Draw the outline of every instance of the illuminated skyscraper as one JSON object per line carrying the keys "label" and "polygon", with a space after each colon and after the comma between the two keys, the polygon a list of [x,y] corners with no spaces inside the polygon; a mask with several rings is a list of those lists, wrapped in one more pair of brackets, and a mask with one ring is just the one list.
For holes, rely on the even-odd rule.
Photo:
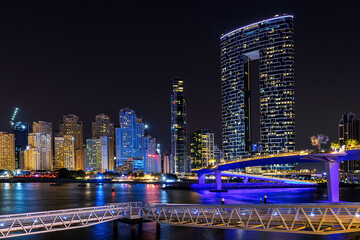
{"label": "illuminated skyscraper", "polygon": [[171,107],[171,152],[172,158],[171,164],[172,172],[179,173],[190,172],[189,165],[190,165],[187,158],[187,141],[186,108],[186,104],[184,96],[183,80],[179,77],[174,77],[172,81]]}
{"label": "illuminated skyscraper", "polygon": [[13,128],[15,137],[15,169],[24,169],[24,152],[28,143],[29,126],[27,123],[23,122],[16,122],[13,124]]}
{"label": "illuminated skyscraper", "polygon": [[192,132],[190,137],[191,145],[190,143],[191,149],[191,165],[192,169],[206,167],[209,165],[209,161],[210,159],[214,159],[214,135],[211,130],[207,129],[199,129],[199,130]]}
{"label": "illuminated skyscraper", "polygon": [[0,132],[0,169],[13,170],[15,170],[15,141],[14,134],[12,134],[4,132]]}
{"label": "illuminated skyscraper", "polygon": [[109,160],[108,155],[108,141],[107,143],[108,138],[107,136],[103,136],[99,139],[87,139],[86,142],[85,157],[85,161],[86,171],[94,171],[105,172],[108,168],[109,170],[108,163]]}
{"label": "illuminated skyscraper", "polygon": [[24,153],[25,159],[24,168],[27,170],[53,170],[53,163],[51,153],[52,153],[51,148],[51,134],[46,134],[42,132],[35,132],[29,134],[28,139],[28,144],[27,148]]}
{"label": "illuminated skyscraper", "polygon": [[55,155],[55,169],[58,169],[65,168],[68,170],[75,170],[75,157],[74,142],[75,140],[73,136],[69,135],[65,135],[62,137],[55,137],[54,139]]}
{"label": "illuminated skyscraper", "polygon": [[161,167],[159,164],[159,156],[157,152],[157,150],[156,139],[150,136],[146,136],[145,139],[145,172],[148,173],[158,173]]}
{"label": "illuminated skyscraper", "polygon": [[224,156],[226,160],[236,160],[253,155],[253,144],[261,143],[261,154],[268,154],[294,151],[295,147],[294,70],[294,46],[293,37],[294,31],[293,16],[285,15],[265,20],[242,27],[225,34],[220,38],[221,44],[221,73],[222,95],[223,143]]}
{"label": "illuminated skyscraper", "polygon": [[106,138],[107,136],[108,148],[108,153],[107,155],[109,159],[108,162],[108,169],[114,170],[114,125],[115,124],[111,123],[110,117],[104,114],[100,114],[95,117],[95,122],[92,123],[92,138],[95,139],[100,139],[105,136]]}
{"label": "illuminated skyscraper", "polygon": [[[33,131],[31,132],[41,132],[41,133],[50,135],[50,155],[53,161],[53,127],[51,122],[41,121],[37,121],[39,122],[33,122]],[[53,165],[54,167],[54,161],[52,164]]]}
{"label": "illuminated skyscraper", "polygon": [[82,121],[79,120],[79,117],[73,114],[66,114],[68,115],[63,115],[63,119],[59,126],[59,133],[61,137],[65,136],[66,135],[70,135],[74,137],[75,162],[75,167],[74,165],[75,170],[84,170],[84,164],[83,143],[83,125]]}
{"label": "illuminated skyscraper", "polygon": [[117,168],[121,168],[125,165],[129,166],[131,165],[134,171],[144,171],[145,169],[144,161],[145,149],[144,124],[141,118],[137,118],[134,110],[128,108],[124,108],[126,109],[121,109],[119,115],[120,127],[116,129],[116,148]]}
{"label": "illuminated skyscraper", "polygon": [[162,167],[161,165],[161,171],[163,174],[167,174],[171,173],[170,170],[170,155],[168,154],[163,154],[163,156],[161,158]]}
{"label": "illuminated skyscraper", "polygon": [[[349,112],[342,114],[342,117],[339,122],[338,129],[338,133],[339,141],[340,145],[345,145],[347,140],[349,139],[353,139],[359,141],[360,139],[359,124],[359,120],[356,118],[354,113]],[[360,170],[360,160],[354,160],[352,161],[345,161],[340,163],[340,169],[344,174],[352,173],[357,170]]]}
{"label": "illuminated skyscraper", "polygon": [[358,141],[360,141],[359,121],[355,116],[355,114],[350,112],[349,112],[342,114],[342,117],[339,122],[338,129],[339,141],[340,145],[344,145],[348,139],[354,139]]}
{"label": "illuminated skyscraper", "polygon": [[33,132],[41,132],[45,134],[48,134],[52,136],[53,135],[52,130],[53,132],[52,124],[51,122],[39,121],[37,122],[33,122]]}

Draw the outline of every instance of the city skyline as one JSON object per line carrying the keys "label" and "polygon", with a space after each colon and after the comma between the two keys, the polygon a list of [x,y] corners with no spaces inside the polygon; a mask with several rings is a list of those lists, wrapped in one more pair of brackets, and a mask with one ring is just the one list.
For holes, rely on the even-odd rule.
{"label": "city skyline", "polygon": [[[6,28],[3,49],[1,78],[7,83],[4,93],[1,97],[1,110],[3,117],[0,122],[1,130],[11,132],[9,122],[13,109],[18,106],[20,109],[17,121],[31,122],[41,120],[51,122],[56,126],[63,114],[74,113],[84,122],[84,139],[90,138],[92,120],[98,114],[103,112],[115,120],[119,109],[126,107],[134,109],[149,125],[151,134],[157,137],[165,150],[170,150],[170,121],[168,100],[171,87],[170,78],[178,74],[183,77],[186,90],[185,95],[188,102],[188,133],[200,128],[208,128],[214,131],[216,144],[221,146],[220,54],[218,50],[219,39],[222,34],[275,15],[285,13],[294,15],[295,27],[296,111],[297,149],[311,148],[309,137],[320,132],[329,135],[331,140],[337,139],[337,125],[339,116],[344,112],[350,111],[359,114],[360,110],[354,100],[358,82],[353,80],[356,76],[354,64],[357,49],[352,48],[352,44],[358,41],[358,35],[353,32],[351,40],[339,34],[333,35],[333,27],[343,34],[356,25],[351,7],[341,7],[325,6],[329,11],[322,10],[319,5],[309,10],[297,3],[283,3],[279,5],[265,2],[256,7],[248,2],[248,13],[238,16],[234,2],[234,10],[224,13],[225,6],[212,2],[202,5],[195,4],[193,9],[186,9],[186,13],[179,21],[171,17],[171,13],[175,14],[178,10],[175,6],[165,5],[151,13],[150,6],[145,4],[139,12],[145,16],[126,27],[120,20],[128,20],[138,16],[131,4],[122,6],[122,10],[129,9],[129,14],[124,13],[123,17],[112,15],[95,24],[90,19],[90,11],[96,11],[96,5],[87,4],[87,10],[76,4],[57,6],[49,4],[36,10],[34,5],[16,6],[18,21],[9,23],[15,31]],[[135,67],[126,68],[135,63],[135,58],[123,46],[138,46],[142,35],[151,33],[149,43],[151,47],[147,49],[140,46],[139,50],[149,66],[142,65],[148,77],[134,72]],[[73,88],[69,89],[70,93],[83,92],[78,98],[57,100],[66,89],[61,85],[62,81],[73,81]],[[98,18],[114,12],[110,8],[119,9],[119,5],[100,7]],[[85,105],[91,95],[100,94],[99,105]],[[109,86],[106,95],[98,93],[98,81]],[[321,20],[329,22],[320,31],[310,27]],[[74,10],[61,24],[56,21],[69,8]],[[335,43],[343,45],[343,50],[337,55],[328,50],[335,46]],[[71,23],[76,23],[88,27],[75,34]],[[165,23],[155,16],[156,11],[169,18],[169,23]],[[179,40],[167,42],[158,41],[168,36],[179,37]],[[30,51],[20,47],[18,43],[26,43],[37,52]],[[48,23],[39,26],[40,16],[47,16]],[[33,30],[30,34],[21,25],[31,16],[26,26]],[[55,31],[47,34],[42,34],[50,25]],[[41,96],[37,96],[35,90],[40,84],[42,92]],[[165,63],[153,54],[158,51],[160,57],[170,63]],[[78,66],[73,64],[90,57],[91,58]],[[335,94],[342,99],[341,103],[331,96]],[[63,41],[53,39],[60,33]],[[158,67],[154,67],[156,63],[162,64],[161,70],[157,71]],[[38,18],[33,16],[37,11],[42,11]],[[347,59],[346,63],[336,61],[340,58]],[[308,128],[309,115],[313,126]],[[170,23],[175,25],[174,30],[169,30]],[[122,32],[114,35],[119,26]],[[131,98],[129,94],[137,94],[137,98]],[[138,26],[140,31],[131,31]],[[44,103],[43,97],[51,100]],[[82,91],[82,86],[86,86],[86,91]],[[84,20],[79,20],[78,15],[82,16]],[[149,23],[143,22],[146,16]],[[88,54],[90,48],[94,55]],[[7,12],[3,16],[10,18]],[[95,46],[93,41],[101,43]],[[346,69],[345,73],[337,69]],[[34,11],[27,12],[27,7]],[[33,101],[26,101],[30,96]],[[141,27],[143,23],[148,29]],[[204,120],[201,116],[209,116]],[[104,25],[109,28],[101,29]],[[349,88],[349,84],[355,87]]]}

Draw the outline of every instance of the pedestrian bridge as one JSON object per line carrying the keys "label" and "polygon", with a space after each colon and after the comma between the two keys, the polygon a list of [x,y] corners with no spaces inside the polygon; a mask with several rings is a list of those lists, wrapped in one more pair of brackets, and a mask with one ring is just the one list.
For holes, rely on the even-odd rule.
{"label": "pedestrian bridge", "polygon": [[234,169],[256,166],[262,166],[276,164],[301,163],[306,162],[323,162],[325,165],[327,181],[328,198],[330,202],[339,202],[339,163],[343,161],[347,161],[360,160],[360,149],[355,149],[344,151],[341,152],[310,154],[304,151],[293,152],[278,154],[256,156],[236,161],[230,161],[213,167],[197,169],[191,171],[198,174],[199,184],[205,184],[205,174],[215,174],[217,190],[221,190],[221,180],[222,172]]}
{"label": "pedestrian bridge", "polygon": [[0,238],[7,238],[74,229],[88,227],[110,221],[120,221],[124,219],[141,222],[150,221],[165,225],[222,229],[230,229],[273,232],[283,232],[327,235],[337,233],[360,232],[360,203],[316,204],[253,204],[225,205],[159,204],[144,204],[140,202],[130,202],[126,203],[114,203],[103,206],[27,213],[6,215],[0,215]]}

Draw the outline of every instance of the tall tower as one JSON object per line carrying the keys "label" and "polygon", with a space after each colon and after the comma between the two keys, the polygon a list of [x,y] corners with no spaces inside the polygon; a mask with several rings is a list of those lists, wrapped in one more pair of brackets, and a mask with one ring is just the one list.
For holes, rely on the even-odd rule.
{"label": "tall tower", "polygon": [[100,114],[95,117],[95,122],[92,123],[92,138],[95,139],[101,139],[101,137],[107,137],[108,147],[108,152],[107,156],[109,157],[108,162],[108,168],[112,170],[114,170],[114,123],[111,123],[110,117],[104,114]]}
{"label": "tall tower", "polygon": [[[33,122],[33,133],[42,133],[42,138],[50,136],[50,143],[49,141],[50,147],[50,161],[52,162],[51,165],[51,170],[54,166],[53,157],[53,130],[52,123],[50,122],[43,121],[39,121],[37,122]],[[28,152],[28,157],[30,152],[36,152],[37,151],[33,149],[32,150]],[[34,147],[36,150],[36,148],[40,148],[40,146],[31,146]],[[34,134],[31,138],[33,139],[35,135]],[[40,167],[40,165],[36,165],[39,167]],[[44,156],[46,155],[41,155]],[[35,169],[38,170],[40,169]]]}
{"label": "tall tower", "polygon": [[[342,145],[346,144],[347,139],[352,139],[360,141],[359,130],[359,120],[356,118],[354,113],[348,112],[343,114],[339,122],[338,127],[339,143]],[[352,173],[356,170],[360,170],[360,161],[358,160],[355,160],[351,161],[345,161],[340,163],[340,170],[345,174]]]}
{"label": "tall tower", "polygon": [[62,138],[66,135],[70,135],[74,137],[75,162],[74,170],[84,170],[84,164],[83,143],[83,125],[82,121],[79,120],[79,117],[73,114],[66,114],[68,115],[63,115],[63,119],[59,126],[59,133]]}
{"label": "tall tower", "polygon": [[191,172],[190,165],[187,158],[187,136],[186,113],[186,104],[184,96],[183,80],[179,77],[174,77],[172,81],[171,107],[171,146],[172,162],[171,164],[172,172],[178,173]]}
{"label": "tall tower", "polygon": [[220,39],[221,43],[221,74],[222,96],[223,142],[224,157],[227,161],[236,160],[253,155],[253,145],[260,142],[262,154],[269,154],[295,151],[295,115],[294,84],[294,67],[293,16],[284,15],[257,22],[240,28],[223,35]]}
{"label": "tall tower", "polygon": [[343,114],[341,119],[340,119],[338,127],[339,143],[342,145],[344,145],[348,139],[354,139],[360,141],[359,130],[359,120],[356,118],[354,113],[348,112]]}
{"label": "tall tower", "polygon": [[55,160],[55,169],[58,169],[65,168],[69,170],[75,170],[75,160],[74,141],[74,137],[70,135],[65,135],[62,137],[55,137],[54,140],[55,152],[54,156]]}
{"label": "tall tower", "polygon": [[14,134],[12,134],[4,132],[0,132],[0,169],[13,170],[15,170],[15,141]]}
{"label": "tall tower", "polygon": [[52,124],[51,122],[39,121],[37,122],[33,122],[33,132],[41,132],[45,134],[48,134],[52,136],[53,135],[52,132],[53,131]]}
{"label": "tall tower", "polygon": [[191,150],[191,165],[192,169],[200,168],[204,167],[208,167],[210,159],[214,159],[214,135],[212,131],[208,129],[199,129],[199,130],[192,132],[190,138],[191,144],[190,142]]}
{"label": "tall tower", "polygon": [[23,122],[15,122],[14,124],[13,122],[13,127],[15,138],[15,169],[24,169],[24,152],[28,143],[29,126],[27,123]]}
{"label": "tall tower", "polygon": [[53,166],[51,146],[51,135],[43,132],[35,132],[29,134],[28,139],[28,144],[27,148],[24,153],[24,168],[27,170],[52,170]]}
{"label": "tall tower", "polygon": [[128,108],[120,109],[119,117],[120,127],[116,129],[116,148],[117,168],[123,168],[127,164],[131,165],[131,169],[127,169],[134,171],[145,171],[144,159],[145,149],[144,124],[141,118],[137,118],[134,110]]}

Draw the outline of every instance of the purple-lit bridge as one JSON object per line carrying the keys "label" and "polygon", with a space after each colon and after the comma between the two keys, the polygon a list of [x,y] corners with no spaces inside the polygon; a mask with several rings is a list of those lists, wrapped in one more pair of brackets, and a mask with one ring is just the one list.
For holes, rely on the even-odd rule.
{"label": "purple-lit bridge", "polygon": [[[324,162],[325,166],[327,179],[328,199],[331,202],[339,202],[339,163],[343,161],[360,160],[360,149],[354,149],[341,152],[314,154],[309,154],[303,151],[280,154],[257,156],[236,161],[228,162],[224,164],[220,164],[214,167],[210,168],[195,169],[193,172],[198,174],[199,184],[205,184],[205,175],[210,174],[215,174],[216,180],[216,186],[217,190],[221,190],[221,175],[244,177],[244,179],[251,178],[256,178],[260,180],[261,176],[255,175],[241,176],[241,174],[227,172],[227,170],[256,166],[261,166],[277,164],[299,163],[310,162]],[[276,181],[282,181],[279,179],[268,177],[262,177],[263,180]],[[287,179],[288,183],[295,180]],[[285,179],[281,180],[285,182]]]}
{"label": "purple-lit bridge", "polygon": [[220,205],[172,204],[149,204],[138,202],[113,203],[103,206],[27,213],[0,215],[0,239],[75,229],[89,227],[106,222],[114,221],[114,232],[118,228],[117,221],[131,224],[131,229],[135,231],[135,224],[141,224],[145,222],[156,222],[159,230],[161,224],[165,225],[206,228],[246,230],[270,232],[280,232],[327,235],[337,233],[360,232],[360,203],[338,203],[326,204],[322,203],[312,204],[246,204],[232,205],[224,204]]}

